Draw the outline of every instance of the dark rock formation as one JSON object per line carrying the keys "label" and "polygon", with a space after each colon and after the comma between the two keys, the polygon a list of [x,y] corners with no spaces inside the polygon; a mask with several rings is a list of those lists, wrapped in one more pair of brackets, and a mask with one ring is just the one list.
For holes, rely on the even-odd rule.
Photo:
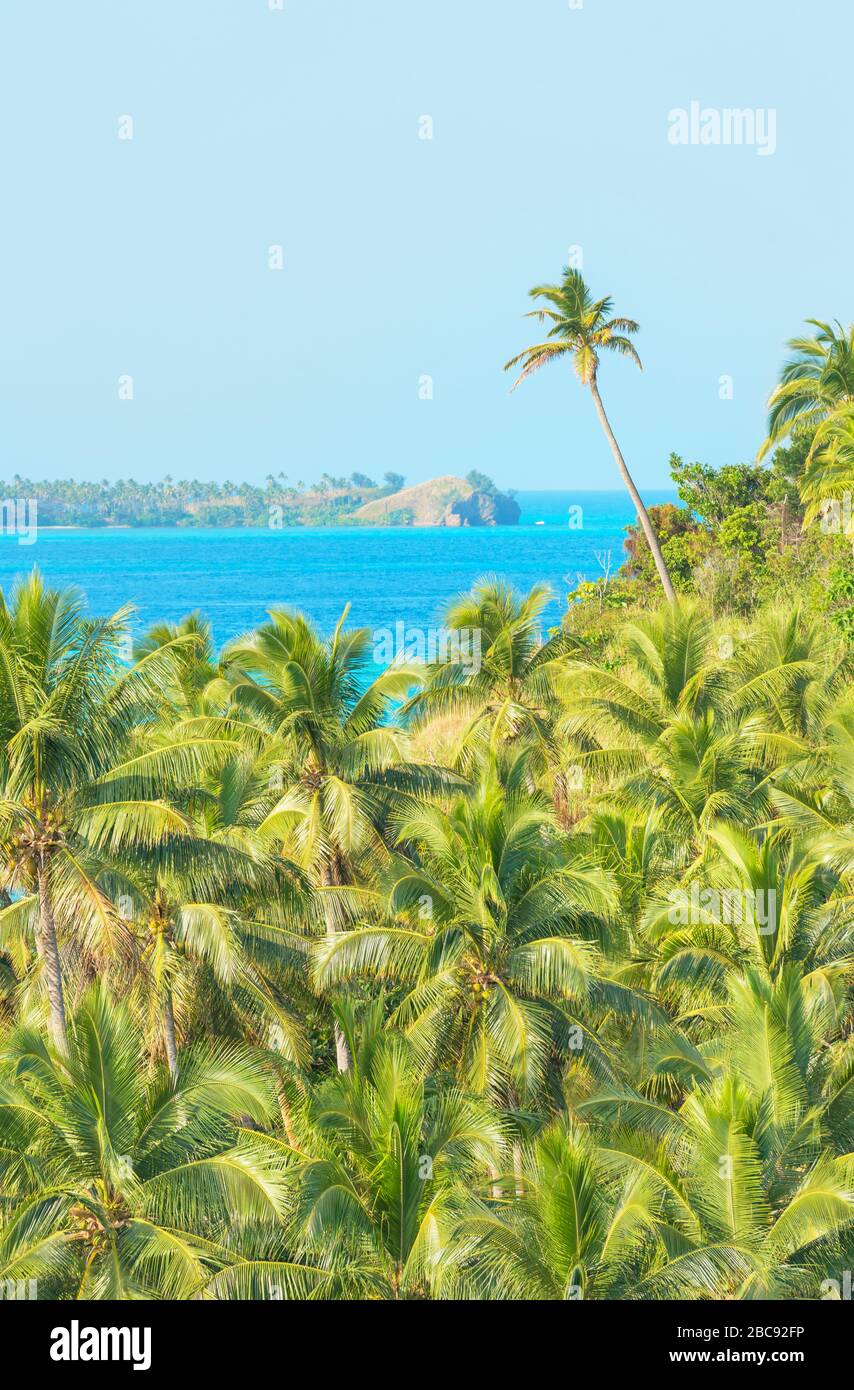
{"label": "dark rock formation", "polygon": [[520,515],[520,509],[515,499],[498,492],[492,493],[473,491],[467,497],[451,502],[447,508],[440,523],[445,526],[484,526],[517,525]]}

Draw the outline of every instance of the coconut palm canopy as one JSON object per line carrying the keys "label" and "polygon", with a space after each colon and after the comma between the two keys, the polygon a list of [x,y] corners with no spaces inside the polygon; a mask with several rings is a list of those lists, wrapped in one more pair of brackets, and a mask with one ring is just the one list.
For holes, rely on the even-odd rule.
{"label": "coconut palm canopy", "polygon": [[691,595],[666,604],[640,583],[632,607],[572,604],[561,632],[539,633],[544,591],[521,595],[490,577],[449,607],[448,623],[480,630],[480,666],[395,667],[371,681],[368,635],[341,623],[327,640],[301,615],[282,610],[218,655],[202,616],[151,630],[127,660],[126,613],[91,619],[76,593],[51,591],[36,573],[0,603],[0,816],[4,861],[0,933],[0,1280],[35,1282],[39,1298],[618,1299],[817,1298],[854,1255],[854,948],[854,672],[845,638],[806,604],[767,606],[734,617]]}

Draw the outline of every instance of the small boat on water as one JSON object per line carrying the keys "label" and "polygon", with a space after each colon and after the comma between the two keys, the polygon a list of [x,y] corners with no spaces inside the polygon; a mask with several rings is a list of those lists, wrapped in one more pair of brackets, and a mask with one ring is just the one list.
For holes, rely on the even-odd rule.
{"label": "small boat on water", "polygon": [[545,524],[543,520],[539,520],[534,523],[537,526],[542,526]]}

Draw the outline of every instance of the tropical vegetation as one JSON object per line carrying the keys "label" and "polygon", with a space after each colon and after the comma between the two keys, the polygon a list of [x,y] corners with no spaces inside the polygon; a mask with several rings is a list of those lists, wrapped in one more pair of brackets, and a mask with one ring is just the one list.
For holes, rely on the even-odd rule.
{"label": "tropical vegetation", "polygon": [[[283,471],[267,476],[263,487],[248,482],[181,480],[168,475],[160,481],[138,482],[133,479],[95,482],[30,478],[17,475],[0,483],[2,525],[13,531],[17,516],[28,516],[32,526],[97,528],[106,527],[251,528],[280,529],[303,526],[401,526],[425,523],[415,516],[404,492],[405,476],[393,471],[386,472],[381,483],[356,470],[348,477],[323,473],[317,483],[290,482]],[[488,476],[472,468],[465,481],[457,480],[460,498],[474,489],[499,503],[508,501]],[[439,506],[432,524],[439,524],[444,508]],[[418,490],[425,491],[431,485],[421,483]],[[361,511],[374,503],[370,513]]]}
{"label": "tropical vegetation", "polygon": [[380,483],[360,472],[338,476],[326,472],[312,485],[300,479],[293,481],[282,471],[268,474],[263,487],[245,481],[237,483],[227,479],[221,482],[173,478],[170,474],[160,481],[110,480],[90,482],[67,479],[34,479],[17,475],[0,483],[2,498],[35,500],[38,505],[38,522],[45,526],[213,527],[217,528],[353,524],[353,514],[364,502],[392,496],[404,487],[405,479],[400,473],[388,471]]}
{"label": "tropical vegetation", "polygon": [[[53,591],[35,571],[0,601],[0,1282],[58,1299],[824,1299],[837,1293],[854,1259],[854,575],[842,523],[850,448],[849,334],[816,324],[771,398],[768,461],[713,468],[671,460],[682,506],[649,511],[674,593],[668,600],[643,521],[630,529],[624,569],[574,590],[559,629],[543,633],[544,589],[521,595],[491,576],[448,606],[447,628],[480,633],[479,659],[376,668],[370,634],[341,621],[329,636],[287,609],[217,651],[200,614],[140,634],[126,659],[130,610],[94,618],[74,590]],[[551,345],[580,357],[588,386],[600,351],[631,330],[571,279],[545,296],[561,319]]]}

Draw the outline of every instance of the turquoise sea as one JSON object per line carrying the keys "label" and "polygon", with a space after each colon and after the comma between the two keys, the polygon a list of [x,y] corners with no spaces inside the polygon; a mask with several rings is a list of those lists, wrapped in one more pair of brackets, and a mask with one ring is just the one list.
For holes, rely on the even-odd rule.
{"label": "turquoise sea", "polygon": [[[211,621],[219,644],[263,621],[268,607],[293,606],[307,613],[324,633],[332,630],[346,601],[351,603],[348,624],[376,629],[402,622],[422,626],[440,623],[444,606],[483,574],[496,573],[523,590],[544,581],[555,594],[544,617],[549,624],[559,622],[568,589],[600,572],[597,552],[615,570],[621,562],[625,526],[633,520],[633,508],[623,492],[517,492],[523,518],[517,527],[478,529],[303,528],[295,529],[99,529],[39,530],[34,545],[20,545],[15,535],[0,535],[0,585],[5,591],[17,575],[37,565],[52,585],[76,584],[85,592],[92,613],[105,614],[130,601],[137,607],[133,631],[140,632],[157,620],[174,621],[198,607]],[[646,504],[675,500],[671,491],[648,491]]]}

